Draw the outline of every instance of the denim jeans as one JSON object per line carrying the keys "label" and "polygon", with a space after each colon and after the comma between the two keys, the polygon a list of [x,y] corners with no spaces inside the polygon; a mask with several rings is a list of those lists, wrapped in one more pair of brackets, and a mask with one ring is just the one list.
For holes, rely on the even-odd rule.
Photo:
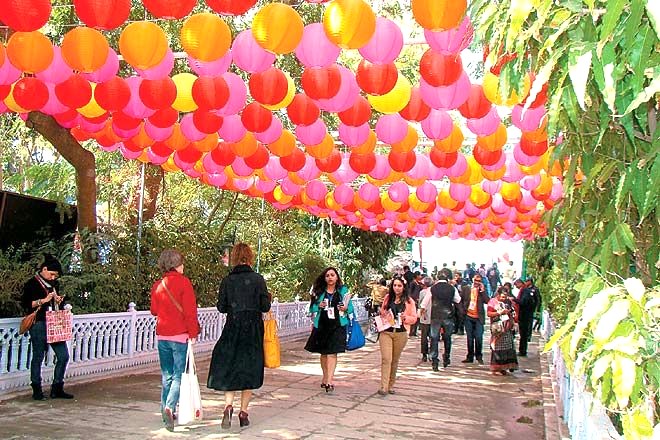
{"label": "denim jeans", "polygon": [[29,331],[30,335],[30,341],[32,348],[32,356],[30,368],[31,385],[42,385],[41,369],[49,344],[54,352],[56,357],[54,372],[53,384],[59,384],[63,383],[67,364],[69,360],[69,354],[66,342],[59,342],[50,344],[47,343],[46,326],[46,321],[36,321]]}
{"label": "denim jeans", "polygon": [[484,327],[480,320],[472,317],[466,316],[465,323],[464,322],[467,339],[467,359],[471,361],[475,359],[479,360],[483,358],[482,349],[483,351],[483,337]]}
{"label": "denim jeans", "polygon": [[438,347],[440,336],[442,336],[444,346],[443,363],[447,364],[450,359],[451,349],[451,339],[454,325],[453,320],[448,320],[444,321],[432,321],[430,328],[430,356],[434,365],[438,365],[439,349]]}
{"label": "denim jeans", "polygon": [[174,414],[179,400],[181,376],[185,368],[187,349],[187,344],[178,342],[158,340],[158,349],[162,378],[161,411],[166,407],[171,409]]}

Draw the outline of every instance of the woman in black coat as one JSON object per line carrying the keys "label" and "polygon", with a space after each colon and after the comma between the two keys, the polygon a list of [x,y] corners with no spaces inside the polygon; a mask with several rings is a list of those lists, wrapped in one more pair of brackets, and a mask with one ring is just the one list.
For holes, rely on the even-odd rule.
{"label": "woman in black coat", "polygon": [[264,329],[262,313],[270,310],[271,300],[264,278],[251,268],[255,254],[245,242],[234,245],[231,254],[231,262],[234,267],[228,276],[221,281],[217,307],[220,312],[227,314],[226,323],[220,337],[213,350],[207,384],[208,388],[225,391],[225,406],[221,426],[226,429],[230,427],[233,410],[234,391],[241,391],[241,410],[239,414],[240,427],[249,425],[247,409],[253,390],[261,387],[264,379],[264,356],[263,349]]}

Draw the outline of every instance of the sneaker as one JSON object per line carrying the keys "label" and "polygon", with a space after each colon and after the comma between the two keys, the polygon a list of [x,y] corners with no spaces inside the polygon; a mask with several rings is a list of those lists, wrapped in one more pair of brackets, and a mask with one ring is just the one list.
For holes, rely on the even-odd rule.
{"label": "sneaker", "polygon": [[437,362],[434,362],[432,366],[432,370],[436,372],[439,371],[439,366]]}

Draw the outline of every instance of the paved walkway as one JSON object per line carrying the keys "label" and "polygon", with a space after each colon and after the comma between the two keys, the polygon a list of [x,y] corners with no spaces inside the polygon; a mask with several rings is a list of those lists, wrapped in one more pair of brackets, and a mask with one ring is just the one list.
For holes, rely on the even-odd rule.
{"label": "paved walkway", "polygon": [[[156,365],[151,373],[132,375],[67,387],[77,398],[71,401],[53,400],[34,402],[26,395],[0,403],[0,438],[19,439],[211,439],[230,438],[253,439],[476,439],[539,440],[544,438],[544,421],[537,339],[535,334],[528,358],[519,359],[521,370],[508,377],[492,376],[487,366],[460,364],[465,355],[465,336],[455,336],[451,367],[434,373],[429,363],[420,363],[419,338],[410,339],[401,359],[396,395],[378,396],[380,357],[377,344],[369,344],[363,349],[340,356],[334,395],[327,395],[320,387],[320,368],[317,355],[304,352],[301,341],[283,344],[282,368],[267,371],[264,387],[257,391],[250,409],[251,426],[241,430],[235,413],[231,430],[224,431],[220,427],[223,399],[221,394],[202,387],[205,420],[197,425],[177,427],[172,434],[163,429],[159,412],[160,375]],[[201,382],[205,383],[209,359],[198,360]],[[486,343],[484,356],[487,361],[490,356]]]}

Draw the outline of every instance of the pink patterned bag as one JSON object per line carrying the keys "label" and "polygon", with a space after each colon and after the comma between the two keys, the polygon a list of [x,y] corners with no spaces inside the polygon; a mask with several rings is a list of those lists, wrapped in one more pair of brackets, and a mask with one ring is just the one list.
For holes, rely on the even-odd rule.
{"label": "pink patterned bag", "polygon": [[53,311],[46,311],[47,342],[51,343],[67,341],[72,340],[73,316],[70,310],[57,310]]}

